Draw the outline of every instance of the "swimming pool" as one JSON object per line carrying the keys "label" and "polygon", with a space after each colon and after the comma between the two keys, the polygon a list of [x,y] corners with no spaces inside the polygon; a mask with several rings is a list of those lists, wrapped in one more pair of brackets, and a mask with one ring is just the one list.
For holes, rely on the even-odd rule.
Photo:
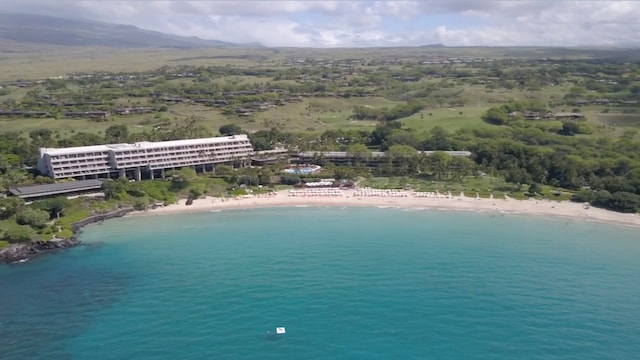
{"label": "swimming pool", "polygon": [[285,169],[283,172],[289,174],[304,174],[302,175],[314,173],[320,170],[321,168],[320,166],[316,165],[301,165],[303,166],[298,166]]}

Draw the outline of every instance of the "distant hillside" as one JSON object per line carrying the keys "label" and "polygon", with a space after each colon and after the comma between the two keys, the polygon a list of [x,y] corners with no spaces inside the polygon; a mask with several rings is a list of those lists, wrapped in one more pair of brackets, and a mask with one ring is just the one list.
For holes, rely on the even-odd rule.
{"label": "distant hillside", "polygon": [[260,44],[238,44],[215,40],[205,40],[195,37],[187,37],[167,34],[155,31],[146,30],[130,25],[113,24],[87,20],[69,19],[47,16],[19,14],[0,14],[0,42],[23,44],[36,44],[80,47],[85,46],[96,46],[130,48],[193,48],[214,47],[218,48],[241,47],[264,47]]}

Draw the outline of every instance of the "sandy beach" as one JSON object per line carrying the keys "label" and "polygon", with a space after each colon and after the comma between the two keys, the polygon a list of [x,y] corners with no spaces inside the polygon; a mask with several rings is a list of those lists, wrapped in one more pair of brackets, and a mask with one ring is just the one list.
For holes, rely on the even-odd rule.
{"label": "sandy beach", "polygon": [[312,206],[357,207],[389,207],[462,211],[493,212],[503,214],[528,214],[540,216],[558,217],[582,221],[594,221],[640,228],[640,216],[633,214],[625,214],[587,206],[584,204],[565,201],[535,200],[517,200],[509,198],[479,198],[460,195],[429,193],[417,193],[412,191],[364,189],[339,190],[335,189],[312,189],[308,190],[282,190],[271,194],[253,195],[231,198],[206,197],[194,200],[191,205],[186,205],[186,200],[181,200],[174,204],[149,210],[133,212],[126,216],[159,215],[233,209],[244,209],[278,207]]}

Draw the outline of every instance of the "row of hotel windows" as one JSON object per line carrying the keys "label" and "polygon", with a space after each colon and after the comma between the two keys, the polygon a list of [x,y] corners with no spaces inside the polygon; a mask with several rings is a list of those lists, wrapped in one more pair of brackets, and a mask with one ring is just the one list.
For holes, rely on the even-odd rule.
{"label": "row of hotel windows", "polygon": [[226,146],[203,147],[200,150],[192,148],[175,147],[175,148],[164,149],[160,152],[159,149],[147,150],[123,151],[114,153],[116,158],[131,156],[157,155],[168,154],[183,153],[187,152],[194,153],[200,153],[204,151],[202,150],[207,150],[216,152],[222,150],[248,149],[253,150],[252,146],[247,143],[239,143],[237,144],[230,144]]}
{"label": "row of hotel windows", "polygon": [[[53,164],[83,163],[96,162],[109,162],[109,156],[102,156],[100,157],[89,157],[77,158],[73,160],[54,157],[51,158]],[[183,154],[186,153],[182,151],[180,152],[171,152],[147,154],[141,154],[137,156],[117,156],[115,161],[134,159],[154,158],[169,157]],[[220,153],[226,153],[230,150],[246,150],[242,153],[249,153],[254,150],[249,146],[244,147],[230,148],[219,149],[213,153],[191,152],[193,154],[199,156],[204,156],[208,157],[212,155],[216,155]],[[228,151],[221,151],[226,150]]]}
{"label": "row of hotel windows", "polygon": [[212,149],[216,149],[220,148],[224,146],[231,146],[235,147],[240,146],[251,146],[250,142],[244,141],[235,141],[233,142],[216,143],[193,145],[185,145],[168,147],[156,148],[144,148],[131,150],[117,151],[117,154],[135,154],[145,152],[150,153],[171,151],[180,150]]}
{"label": "row of hotel windows", "polygon": [[[142,155],[173,154],[185,152],[199,152],[192,148],[176,147],[174,148],[162,148],[162,150],[158,149],[152,149],[129,151],[124,151],[115,153],[116,158],[122,155]],[[58,155],[50,156],[52,161],[56,160],[57,161],[71,159],[77,159],[81,160],[84,159],[105,158],[109,158],[109,152],[96,152],[94,153],[84,153],[78,154]],[[229,144],[224,147],[215,146],[213,147],[202,147],[202,148],[216,151],[223,150],[229,150],[242,149],[253,150],[251,144],[247,143],[240,143],[236,144]]]}
{"label": "row of hotel windows", "polygon": [[74,166],[58,167],[53,170],[57,171],[61,171],[59,170],[66,171],[70,170],[89,169],[94,169],[92,170],[99,169],[108,169],[112,168],[110,166],[102,165],[103,166],[97,165],[92,165],[90,166]]}
{"label": "row of hotel windows", "polygon": [[[168,159],[158,159],[142,162],[136,161],[122,162],[118,162],[117,167],[118,168],[130,166],[142,166],[164,164],[171,166],[184,165],[185,163],[192,164],[202,164],[211,159],[207,158],[202,159],[196,156],[185,156]],[[95,162],[93,163],[82,163],[64,164],[65,166],[54,166],[54,171],[64,171],[84,169],[91,169],[92,171],[99,170],[107,170],[112,168],[109,163],[101,162]],[[214,160],[217,161],[224,161],[229,160],[234,156],[238,155],[227,151],[226,153],[221,153],[216,156]]]}
{"label": "row of hotel windows", "polygon": [[[209,155],[207,154],[180,154],[183,156],[165,156],[161,155],[141,157],[128,157],[117,159],[117,163],[128,163],[134,161],[142,161],[149,162],[166,161],[179,160],[185,158],[208,160],[222,156],[229,155],[250,155],[250,151],[241,152],[233,151],[224,151]],[[63,160],[52,161],[52,166],[57,167],[69,165],[93,166],[103,164],[107,165],[111,162],[107,159],[95,159],[91,160],[73,161],[67,160],[63,161]]]}
{"label": "row of hotel windows", "polygon": [[107,151],[103,152],[98,152],[82,153],[72,154],[60,155],[56,155],[50,156],[52,160],[67,159],[85,158],[90,157],[95,157],[108,156],[109,153]]}
{"label": "row of hotel windows", "polygon": [[238,153],[247,154],[253,152],[253,148],[239,148],[233,149],[220,149],[210,153],[196,152],[187,152],[181,151],[173,152],[169,152],[150,154],[138,154],[127,156],[117,156],[116,161],[139,159],[162,158],[172,158],[178,156],[184,155],[188,155],[206,158],[217,155],[223,153],[228,153],[231,151]]}
{"label": "row of hotel windows", "polygon": [[74,165],[78,164],[82,165],[101,164],[107,164],[109,163],[108,159],[96,159],[92,160],[75,161],[65,160],[51,161],[52,166],[70,165]]}
{"label": "row of hotel windows", "polygon": [[[158,164],[155,164],[156,166],[153,166],[154,164],[150,164],[152,169],[157,170],[157,169],[161,169],[169,167],[176,167],[194,165],[203,165],[203,163],[198,161],[191,161],[186,160],[182,161],[172,162],[170,166],[157,166]],[[228,157],[224,159],[218,159],[221,161],[229,161],[233,159],[230,157]]]}
{"label": "row of hotel windows", "polygon": [[169,158],[165,157],[156,159],[134,159],[127,161],[117,161],[117,167],[136,166],[144,166],[148,164],[180,164],[184,160],[193,160],[190,162],[200,164],[208,163],[212,161],[223,161],[233,156],[245,155],[247,154],[242,154],[227,152],[225,153],[219,153],[212,157],[190,156],[185,156],[173,157]]}
{"label": "row of hotel windows", "polygon": [[[73,167],[74,168],[63,168],[61,172],[58,168],[54,173],[54,177],[67,177],[87,175],[102,174],[108,173],[114,171],[114,169],[105,167],[97,167],[89,169]],[[200,162],[190,161],[179,161],[171,164],[171,167],[187,166],[192,165],[200,165]],[[161,169],[165,167],[151,167],[154,169]]]}

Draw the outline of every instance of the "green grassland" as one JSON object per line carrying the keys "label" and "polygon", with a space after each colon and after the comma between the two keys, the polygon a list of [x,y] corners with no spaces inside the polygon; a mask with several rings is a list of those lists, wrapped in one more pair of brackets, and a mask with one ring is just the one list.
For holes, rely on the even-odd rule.
{"label": "green grassland", "polygon": [[103,48],[43,47],[39,50],[14,53],[5,53],[0,59],[0,80],[30,79],[62,76],[69,73],[103,71],[118,72],[139,72],[153,70],[163,66],[194,65],[228,65],[248,66],[273,63],[279,59],[271,49],[195,49],[188,50],[180,49],[125,49]]}
{"label": "green grassland", "polygon": [[637,55],[634,50],[616,49],[568,49],[521,47],[515,48],[463,47],[352,48],[336,49],[290,48],[263,48],[245,49],[241,48],[171,49],[161,48],[135,49],[93,47],[61,47],[41,45],[15,47],[13,52],[4,52],[0,57],[0,81],[9,80],[43,78],[78,72],[108,71],[116,72],[148,71],[164,66],[192,65],[196,66],[221,65],[244,66],[276,66],[281,64],[282,60],[292,58],[331,59],[351,59],[355,58],[374,59],[409,59],[427,56],[438,58],[459,57],[472,57],[498,59],[507,58],[517,58],[524,59],[550,57],[569,59],[589,59],[602,53],[611,56]]}
{"label": "green grassland", "polygon": [[[452,132],[460,128],[493,126],[482,121],[482,116],[490,107],[512,102],[528,102],[540,104],[552,111],[570,112],[574,110],[572,106],[558,105],[570,89],[583,80],[576,79],[551,86],[545,84],[536,88],[521,86],[504,87],[481,84],[477,76],[439,78],[424,77],[414,84],[396,83],[390,86],[366,86],[365,90],[373,92],[377,96],[344,98],[335,96],[317,97],[306,97],[300,102],[278,106],[246,116],[238,116],[217,108],[191,104],[170,105],[167,112],[123,116],[111,115],[107,121],[99,122],[83,119],[46,118],[0,119],[0,131],[28,131],[44,128],[56,130],[63,136],[79,132],[103,133],[108,126],[123,124],[128,126],[130,132],[149,131],[195,118],[213,134],[222,125],[233,123],[250,132],[277,127],[290,132],[320,132],[330,129],[356,129],[371,130],[379,123],[375,121],[354,121],[351,117],[354,107],[389,108],[405,103],[405,99],[422,90],[429,89],[428,96],[415,98],[425,103],[425,109],[421,112],[398,120],[407,128],[421,132],[437,126]],[[529,59],[539,55],[559,56],[565,59],[580,59],[593,57],[598,51],[530,48],[453,48],[427,47],[384,49],[305,49],[283,48],[243,49],[161,49],[53,48],[43,47],[37,50],[21,51],[3,54],[0,58],[0,80],[37,79],[80,72],[138,72],[176,66],[222,66],[245,69],[278,69],[283,71],[297,69],[303,73],[320,69],[312,66],[284,66],[285,62],[294,59],[359,59],[365,62],[392,61],[385,65],[358,65],[354,75],[344,75],[346,83],[360,76],[359,72],[384,74],[389,71],[404,71],[412,67],[394,61],[398,59],[416,62],[423,57],[442,59],[449,57],[474,57],[500,60],[504,58]],[[587,118],[587,123],[593,132],[589,136],[618,137],[640,127],[639,108],[608,108],[604,106],[587,106],[579,109]],[[121,94],[119,89],[102,88],[100,84],[85,88],[71,82],[65,89],[48,91],[43,84],[33,88],[7,88],[0,92],[0,102],[18,102],[32,91],[46,92],[60,95],[89,93],[106,95],[114,93],[117,98],[110,100],[110,106],[155,106],[148,97],[128,97]],[[215,86],[263,86],[279,84],[301,85],[295,80],[279,80],[262,74],[255,76],[216,76],[204,80]],[[197,79],[173,79],[160,83],[165,88],[182,89],[200,85]],[[479,69],[468,63],[442,66],[430,66],[440,71],[467,70],[474,74]],[[502,71],[529,71],[535,66],[524,62],[505,66]],[[552,129],[560,128],[561,123],[556,121],[541,121],[540,126]],[[608,96],[588,89],[584,96]],[[484,81],[499,81],[499,77],[483,76]]]}
{"label": "green grassland", "polygon": [[[170,106],[170,111],[163,113],[132,115],[111,115],[107,121],[95,121],[87,119],[56,119],[52,118],[4,119],[0,120],[0,127],[2,131],[19,131],[28,132],[35,129],[45,128],[58,131],[63,137],[76,132],[86,132],[102,134],[108,126],[123,124],[128,126],[131,132],[151,131],[158,126],[179,123],[190,117],[198,117],[199,123],[215,134],[219,127],[226,124],[234,123],[251,132],[276,126],[284,127],[289,131],[306,131],[319,132],[329,129],[347,128],[362,129],[372,129],[377,122],[348,120],[354,106],[368,106],[377,108],[394,106],[397,102],[391,101],[381,98],[372,98],[307,98],[298,103],[291,103],[284,106],[278,106],[268,110],[255,113],[249,116],[224,115],[220,109],[193,104],[179,104]],[[120,99],[121,104],[127,100]]]}
{"label": "green grassland", "polygon": [[363,106],[375,108],[391,107],[398,103],[379,97],[372,97],[368,98],[308,98],[298,103],[289,104],[266,111],[254,114],[252,119],[248,119],[244,125],[241,119],[238,124],[249,130],[257,130],[270,127],[271,124],[280,125],[289,131],[296,132],[302,131],[309,132],[320,132],[329,129],[347,128],[356,129],[370,129],[375,126],[377,122],[365,121],[355,121],[350,119],[354,106]]}
{"label": "green grassland", "polygon": [[461,128],[479,127],[486,127],[491,126],[480,119],[482,115],[490,106],[479,106],[477,107],[443,108],[429,109],[422,112],[400,120],[406,128],[412,129],[421,132],[436,127],[440,127],[448,131],[454,131]]}

